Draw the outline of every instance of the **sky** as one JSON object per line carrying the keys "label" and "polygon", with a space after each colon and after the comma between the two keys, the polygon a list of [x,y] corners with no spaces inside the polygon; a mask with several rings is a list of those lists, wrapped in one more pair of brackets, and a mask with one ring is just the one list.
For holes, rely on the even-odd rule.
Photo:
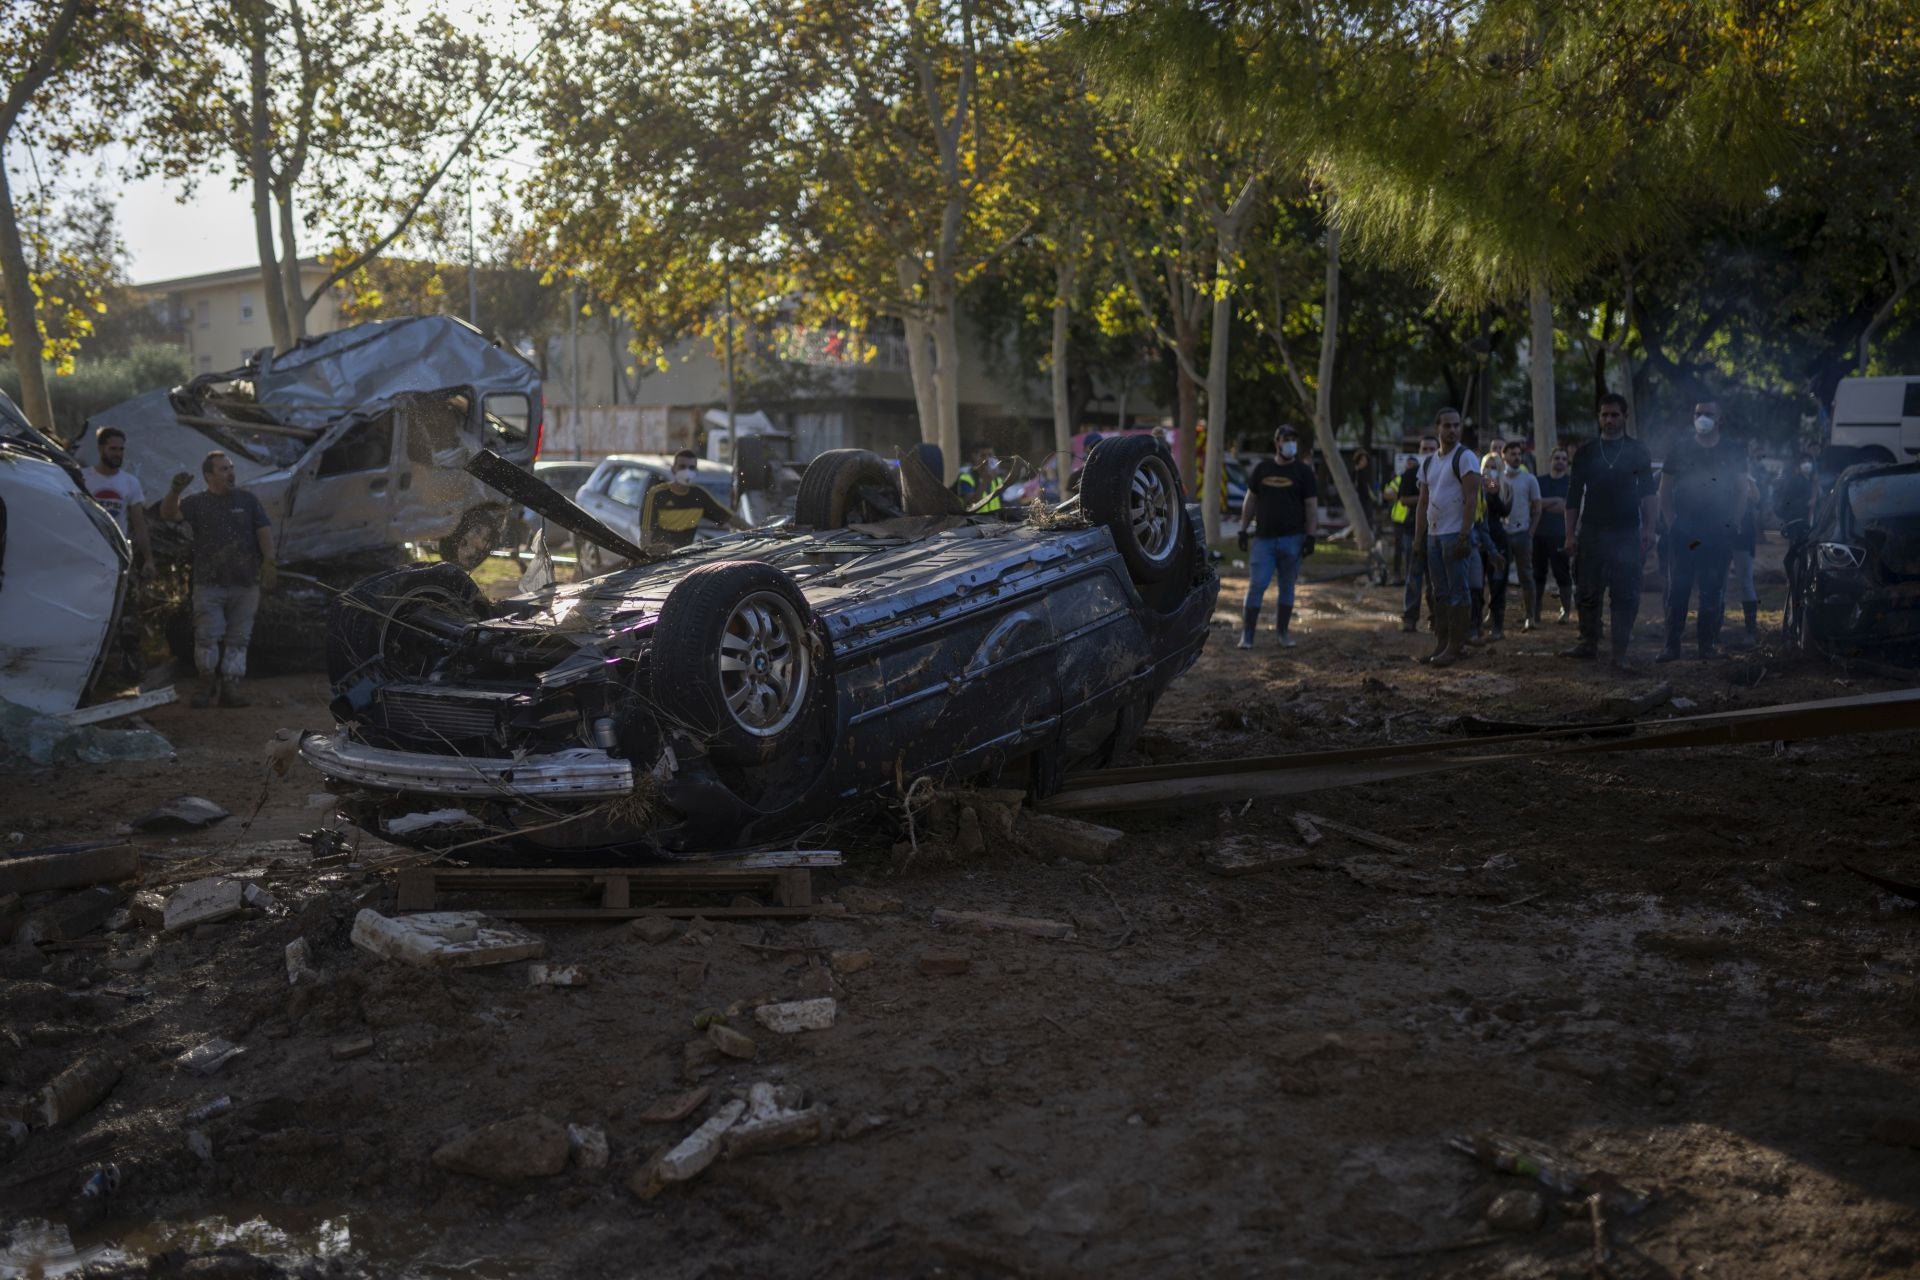
{"label": "sky", "polygon": [[[89,177],[103,190],[116,193],[120,233],[128,251],[128,275],[133,282],[140,283],[257,265],[249,191],[232,189],[230,172],[205,177],[198,185],[190,201],[182,204],[178,187],[158,177],[136,181],[121,176],[125,150],[115,148],[97,158],[90,173],[77,164],[63,185],[71,188],[77,179]],[[441,6],[458,26],[485,21],[506,47],[523,51],[533,43],[526,17],[515,0],[460,0]],[[522,178],[532,157],[523,155],[506,162],[496,162],[494,183]],[[406,12],[426,11],[433,0],[390,0],[393,8]],[[302,244],[309,254],[324,246]]]}

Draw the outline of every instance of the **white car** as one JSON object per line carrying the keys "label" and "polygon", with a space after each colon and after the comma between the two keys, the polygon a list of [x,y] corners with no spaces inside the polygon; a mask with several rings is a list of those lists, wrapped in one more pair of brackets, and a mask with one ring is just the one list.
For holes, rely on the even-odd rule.
{"label": "white car", "polygon": [[[666,454],[613,455],[602,460],[574,497],[578,505],[636,545],[644,545],[640,520],[646,494],[653,485],[670,483],[673,457]],[[731,508],[732,475],[729,466],[701,459],[696,465],[696,483],[725,507]],[[599,574],[625,563],[598,546],[587,544],[581,547],[581,568],[587,574]],[[708,537],[723,532],[718,527],[703,525],[698,537]]]}

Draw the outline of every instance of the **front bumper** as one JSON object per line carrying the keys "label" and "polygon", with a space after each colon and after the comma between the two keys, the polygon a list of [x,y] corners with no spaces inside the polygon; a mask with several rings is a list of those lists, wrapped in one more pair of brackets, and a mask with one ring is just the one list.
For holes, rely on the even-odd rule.
{"label": "front bumper", "polygon": [[311,734],[302,741],[300,752],[304,760],[332,780],[384,791],[478,798],[593,798],[621,796],[632,792],[635,780],[631,763],[588,747],[517,759],[450,756],[369,747],[337,735]]}

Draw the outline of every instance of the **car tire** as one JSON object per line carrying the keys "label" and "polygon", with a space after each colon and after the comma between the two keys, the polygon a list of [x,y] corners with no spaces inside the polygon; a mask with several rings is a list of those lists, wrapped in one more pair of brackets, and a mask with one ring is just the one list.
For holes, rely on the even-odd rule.
{"label": "car tire", "polygon": [[440,540],[437,546],[442,560],[469,572],[483,564],[500,539],[503,523],[501,515],[485,509],[477,509],[468,512],[462,517],[454,533]]}
{"label": "car tire", "polygon": [[394,625],[399,612],[411,606],[432,605],[472,621],[487,614],[485,597],[466,571],[449,562],[410,567],[374,575],[339,594],[329,607],[326,634],[326,667],[330,684],[336,687],[356,672],[373,669],[400,676],[426,674],[416,668],[426,654],[408,643],[414,633]]}
{"label": "car tire", "polygon": [[[899,479],[881,456],[864,449],[837,449],[824,452],[814,459],[805,472],[796,499],[794,523],[801,527],[826,530],[839,529],[851,524],[886,519],[898,512]],[[881,488],[893,495],[895,511],[879,510],[860,490]]]}
{"label": "car tire", "polygon": [[1079,488],[1082,510],[1089,520],[1108,528],[1135,585],[1145,589],[1176,579],[1188,570],[1193,537],[1174,460],[1165,445],[1148,435],[1106,440],[1088,457]]}
{"label": "car tire", "polygon": [[736,765],[763,765],[800,746],[821,721],[831,701],[824,643],[810,607],[792,579],[778,568],[759,562],[726,561],[690,571],[673,587],[663,604],[655,630],[650,662],[654,700],[665,721],[681,725],[696,737],[716,761]]}

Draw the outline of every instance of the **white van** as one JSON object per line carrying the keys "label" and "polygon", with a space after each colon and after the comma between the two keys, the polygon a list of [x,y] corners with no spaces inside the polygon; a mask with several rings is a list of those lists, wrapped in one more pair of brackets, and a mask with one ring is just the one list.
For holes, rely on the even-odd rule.
{"label": "white van", "polygon": [[1841,381],[1835,393],[1829,445],[1861,449],[1858,461],[1904,462],[1920,455],[1920,376],[1892,376],[1884,377],[1850,377]]}
{"label": "white van", "polygon": [[1835,478],[1849,466],[1864,463],[1904,463],[1920,457],[1920,375],[1844,378],[1836,388],[1827,443],[1818,455],[1815,483],[1822,492],[1830,489]]}

